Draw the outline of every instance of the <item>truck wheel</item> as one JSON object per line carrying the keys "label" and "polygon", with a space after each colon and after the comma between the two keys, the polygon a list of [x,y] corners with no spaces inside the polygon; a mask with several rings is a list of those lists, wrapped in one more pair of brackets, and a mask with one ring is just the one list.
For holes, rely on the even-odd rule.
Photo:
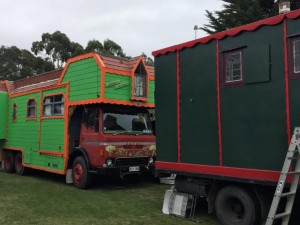
{"label": "truck wheel", "polygon": [[15,162],[14,157],[15,159],[13,152],[11,151],[5,151],[4,158],[4,167],[5,171],[9,173],[13,173],[15,169]]}
{"label": "truck wheel", "polygon": [[72,175],[74,186],[81,189],[85,189],[89,187],[91,183],[91,178],[89,173],[88,172],[88,171],[85,159],[81,156],[79,156],[74,160],[72,170]]}
{"label": "truck wheel", "polygon": [[242,188],[235,186],[228,186],[221,189],[217,195],[215,204],[216,212],[218,218],[223,225],[254,225],[260,217],[259,214],[259,206],[257,201],[254,195],[252,195]]}
{"label": "truck wheel", "polygon": [[15,157],[15,170],[16,174],[21,176],[25,174],[25,172],[26,168],[23,166],[22,159],[22,153],[18,152]]}

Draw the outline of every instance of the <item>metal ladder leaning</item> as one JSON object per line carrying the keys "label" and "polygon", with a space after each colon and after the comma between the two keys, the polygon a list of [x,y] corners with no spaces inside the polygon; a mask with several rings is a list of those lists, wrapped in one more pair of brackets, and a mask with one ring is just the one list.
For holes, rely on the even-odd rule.
{"label": "metal ladder leaning", "polygon": [[[300,127],[296,127],[291,141],[288,150],[283,166],[277,186],[275,192],[266,223],[264,225],[272,225],[276,219],[282,219],[282,225],[288,225],[292,210],[298,186],[300,173]],[[283,213],[276,214],[278,206],[280,201],[283,196],[287,198],[285,209]],[[288,176],[292,176],[292,181],[288,192],[283,193],[284,187]],[[290,170],[293,159],[296,163],[294,170]]]}

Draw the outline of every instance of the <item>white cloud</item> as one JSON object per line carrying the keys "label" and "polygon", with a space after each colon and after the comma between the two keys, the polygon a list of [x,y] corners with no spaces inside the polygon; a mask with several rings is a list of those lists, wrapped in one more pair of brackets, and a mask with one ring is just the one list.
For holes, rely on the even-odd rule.
{"label": "white cloud", "polygon": [[[222,0],[153,0],[149,1],[143,0],[71,0],[25,0],[1,0],[0,5],[1,12],[0,17],[0,45],[15,45],[21,48],[30,49],[33,41],[40,40],[42,33],[59,30],[64,33],[73,41],[79,42],[85,47],[87,42],[92,39],[97,39],[101,41],[108,38],[118,43],[128,55],[135,56],[143,52],[150,55],[152,51],[191,40],[194,38],[194,25],[200,26],[207,22],[205,15],[205,10],[220,10],[222,4]],[[198,37],[206,35],[202,32],[198,31]]]}

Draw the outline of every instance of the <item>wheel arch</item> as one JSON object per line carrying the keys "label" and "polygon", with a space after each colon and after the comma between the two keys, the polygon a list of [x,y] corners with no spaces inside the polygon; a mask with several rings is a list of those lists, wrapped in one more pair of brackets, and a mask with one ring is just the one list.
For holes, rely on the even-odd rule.
{"label": "wheel arch", "polygon": [[85,150],[86,149],[80,148],[73,148],[71,154],[70,152],[67,168],[70,169],[71,169],[74,161],[78,156],[83,156],[87,164],[88,169],[90,170],[91,166],[90,160],[88,154]]}

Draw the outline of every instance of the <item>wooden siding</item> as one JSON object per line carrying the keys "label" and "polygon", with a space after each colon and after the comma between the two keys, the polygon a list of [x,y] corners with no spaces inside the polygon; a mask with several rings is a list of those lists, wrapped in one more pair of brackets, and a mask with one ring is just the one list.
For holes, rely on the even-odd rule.
{"label": "wooden siding", "polygon": [[6,135],[7,117],[7,110],[8,104],[7,106],[8,98],[8,94],[5,92],[0,92],[0,125],[0,140],[2,139],[6,139]]}
{"label": "wooden siding", "polygon": [[70,64],[63,79],[62,83],[70,82],[69,101],[74,101],[96,99],[100,96],[100,84],[101,86],[100,80],[101,70],[98,66],[94,58],[90,58],[78,61],[77,61]]}
{"label": "wooden siding", "polygon": [[[132,96],[131,95],[131,77],[127,76],[118,75],[109,73],[106,73],[105,76],[106,85],[105,92],[105,97],[108,99],[121,100],[130,101]],[[117,86],[121,85],[120,86],[120,87]]]}

